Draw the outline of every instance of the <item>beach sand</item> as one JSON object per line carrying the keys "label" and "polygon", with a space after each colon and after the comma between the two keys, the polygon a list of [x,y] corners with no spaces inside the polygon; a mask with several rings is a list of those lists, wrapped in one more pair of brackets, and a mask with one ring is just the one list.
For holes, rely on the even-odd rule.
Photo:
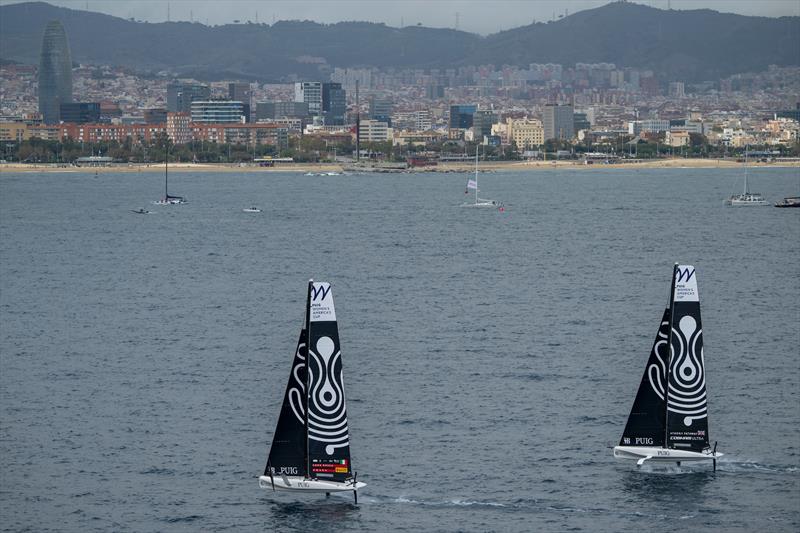
{"label": "beach sand", "polygon": [[[497,172],[560,169],[631,169],[654,168],[736,168],[742,165],[734,159],[705,159],[673,158],[671,159],[641,160],[610,164],[599,163],[586,164],[582,161],[569,160],[547,161],[479,162],[479,170]],[[254,172],[291,172],[306,173],[343,172],[350,165],[318,163],[289,163],[279,164],[273,167],[262,167],[250,164],[221,164],[181,163],[169,164],[169,172],[204,172],[231,173]],[[165,167],[161,164],[118,164],[102,167],[91,167],[61,166],[53,164],[36,164],[4,163],[0,166],[0,172],[64,172],[87,173],[128,172],[132,173],[145,172],[162,172]],[[404,172],[470,172],[474,170],[474,164],[462,162],[456,163],[445,163],[432,167],[418,167]],[[750,167],[800,167],[800,159],[766,163],[749,163]],[[359,171],[367,172],[371,169],[365,168]]]}

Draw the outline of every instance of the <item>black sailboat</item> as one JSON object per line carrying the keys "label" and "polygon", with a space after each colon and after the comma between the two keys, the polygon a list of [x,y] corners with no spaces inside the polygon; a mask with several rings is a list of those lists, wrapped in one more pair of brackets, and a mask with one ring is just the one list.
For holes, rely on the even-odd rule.
{"label": "black sailboat", "polygon": [[264,474],[258,478],[261,488],[328,493],[352,490],[357,501],[357,489],[364,487],[366,483],[358,482],[352,468],[338,329],[330,283],[311,281],[308,286],[305,321],[297,346],[277,425]]}
{"label": "black sailboat", "polygon": [[168,191],[168,169],[169,147],[169,138],[166,139],[165,158],[165,194],[163,198],[154,202],[157,205],[172,205],[183,204],[187,202],[186,197],[170,195]]}
{"label": "black sailboat", "polygon": [[676,462],[706,460],[713,460],[715,467],[717,458],[723,455],[710,447],[701,318],[696,274],[694,266],[675,264],[673,271],[669,307],[665,310],[632,408],[619,445],[614,448],[614,457],[635,459],[640,466],[646,461]]}

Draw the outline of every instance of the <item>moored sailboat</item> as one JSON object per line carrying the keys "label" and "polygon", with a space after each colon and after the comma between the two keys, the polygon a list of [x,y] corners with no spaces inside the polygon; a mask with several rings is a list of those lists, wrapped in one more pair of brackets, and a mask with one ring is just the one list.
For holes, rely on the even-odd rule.
{"label": "moored sailboat", "polygon": [[165,194],[163,198],[154,202],[155,205],[171,205],[184,204],[187,202],[186,197],[170,195],[168,191],[168,173],[169,143],[169,139],[167,139],[167,147],[165,153]]}
{"label": "moored sailboat", "polygon": [[475,195],[474,202],[467,202],[462,204],[461,207],[486,208],[497,208],[502,211],[504,208],[503,203],[492,200],[479,198],[478,178],[478,166],[479,146],[476,144],[475,166],[474,179],[468,179],[466,187],[465,194],[468,194],[470,189],[475,190]]}
{"label": "moored sailboat", "polygon": [[745,150],[743,167],[744,165],[744,186],[743,193],[739,194],[733,194],[725,201],[726,205],[737,207],[750,206],[765,206],[769,204],[760,193],[750,192],[748,186],[747,154],[747,150]]}
{"label": "moored sailboat", "polygon": [[283,402],[264,474],[259,477],[259,487],[276,490],[324,493],[352,491],[357,504],[357,490],[367,485],[357,481],[357,473],[353,473],[350,455],[350,441],[342,376],[342,364],[337,322],[330,283],[310,281],[308,285],[305,320],[296,349]]}
{"label": "moored sailboat", "polygon": [[648,461],[671,462],[712,460],[716,469],[716,459],[723,455],[710,446],[708,426],[708,413],[699,300],[694,266],[675,264],[673,272],[669,307],[665,310],[638,391],[619,445],[614,447],[614,457],[637,460],[639,467]]}

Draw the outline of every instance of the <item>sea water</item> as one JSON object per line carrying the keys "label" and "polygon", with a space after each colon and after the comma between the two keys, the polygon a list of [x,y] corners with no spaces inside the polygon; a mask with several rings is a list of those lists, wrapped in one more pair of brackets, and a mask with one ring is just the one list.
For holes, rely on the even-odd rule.
{"label": "sea water", "polygon": [[[2,173],[0,185],[0,529],[15,531],[405,530],[410,531],[627,531],[634,530],[797,531],[800,526],[800,362],[800,209],[726,208],[722,200],[740,188],[739,171],[718,169],[577,169],[482,174],[480,196],[506,202],[506,211],[459,208],[468,174],[304,176],[296,173],[174,173],[169,192],[189,197],[188,205],[151,206],[164,190],[161,173]],[[308,278],[333,283],[342,345],[354,469],[368,486],[353,506],[351,494],[325,496],[278,493],[258,489],[303,316]],[[669,294],[672,266],[675,261],[696,265],[703,317],[711,438],[725,455],[714,474],[710,464],[642,467],[613,458]],[[751,169],[750,185],[773,201],[800,192],[797,168]],[[241,212],[252,204],[263,213]],[[132,213],[143,206],[153,214]]]}

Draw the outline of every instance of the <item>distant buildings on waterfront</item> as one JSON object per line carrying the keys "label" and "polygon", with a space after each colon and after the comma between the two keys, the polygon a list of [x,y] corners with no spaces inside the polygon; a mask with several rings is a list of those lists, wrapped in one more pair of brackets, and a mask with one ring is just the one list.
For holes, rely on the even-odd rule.
{"label": "distant buildings on waterfront", "polygon": [[[165,75],[143,78],[120,68],[91,65],[71,66],[67,36],[57,20],[44,29],[39,68],[11,63],[0,66],[0,142],[18,142],[35,137],[57,141],[67,137],[84,142],[125,141],[146,142],[165,134],[178,145],[195,141],[285,147],[291,137],[319,137],[327,147],[358,139],[365,143],[386,143],[423,149],[448,143],[478,142],[490,146],[509,146],[521,151],[535,151],[544,145],[555,146],[605,144],[613,150],[629,149],[640,142],[679,148],[699,143],[736,147],[757,144],[788,146],[798,142],[800,68],[767,67],[761,74],[742,74],[714,82],[688,84],[681,81],[660,81],[652,71],[619,67],[611,63],[533,64],[523,67],[469,66],[439,69],[333,69],[328,78],[279,84],[264,84],[241,81],[205,82],[172,79]],[[356,103],[355,92],[358,85],[362,97]]]}

